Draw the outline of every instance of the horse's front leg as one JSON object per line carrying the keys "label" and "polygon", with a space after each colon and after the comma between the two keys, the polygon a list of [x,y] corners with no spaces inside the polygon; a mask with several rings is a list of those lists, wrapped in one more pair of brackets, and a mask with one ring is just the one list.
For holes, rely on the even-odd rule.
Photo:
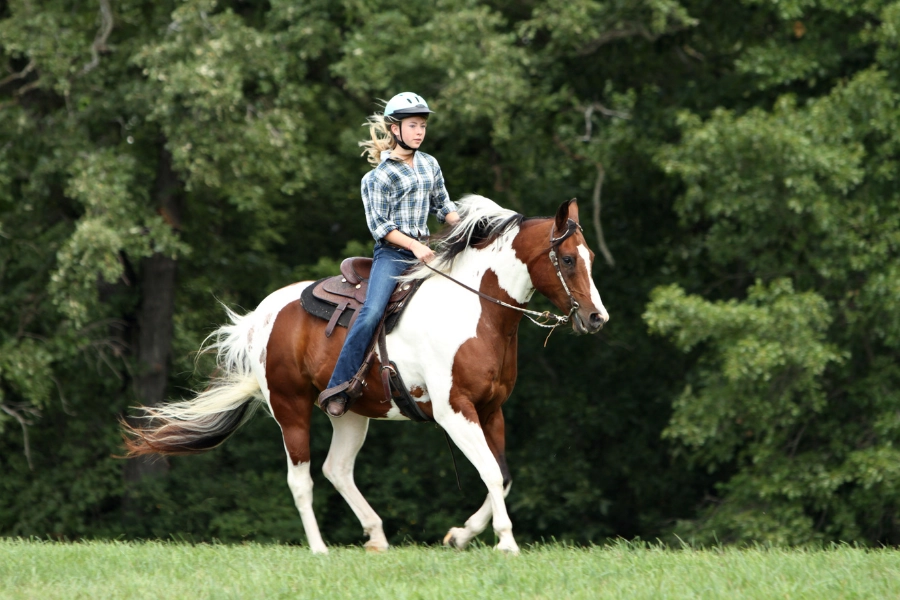
{"label": "horse's front leg", "polygon": [[[482,418],[482,429],[487,443],[503,475],[503,495],[505,499],[508,495],[511,485],[511,479],[505,456],[505,428],[503,414],[499,408],[492,413]],[[443,541],[443,545],[462,549],[486,528],[490,521],[493,513],[491,496],[488,494],[482,506],[467,520],[462,528],[454,527],[449,530]]]}
{"label": "horse's front leg", "polygon": [[368,550],[381,551],[387,550],[389,546],[383,531],[382,521],[365,499],[356,486],[353,474],[355,459],[365,440],[369,422],[368,418],[349,411],[340,418],[331,418],[333,433],[330,449],[323,467],[323,473],[339,492],[356,515],[369,539],[365,546]]}
{"label": "horse's front leg", "polygon": [[[488,502],[471,518],[473,531],[478,530],[479,520],[485,520],[485,527],[487,519],[493,516],[493,528],[499,540],[496,549],[517,554],[519,550],[512,533],[512,526],[505,504],[505,495],[508,489],[508,471],[504,477],[505,463],[503,468],[489,445],[475,408],[469,399],[461,396],[451,397],[448,408],[444,410],[436,410],[435,418],[451,438],[477,469],[488,490]],[[469,530],[468,523],[465,531]]]}

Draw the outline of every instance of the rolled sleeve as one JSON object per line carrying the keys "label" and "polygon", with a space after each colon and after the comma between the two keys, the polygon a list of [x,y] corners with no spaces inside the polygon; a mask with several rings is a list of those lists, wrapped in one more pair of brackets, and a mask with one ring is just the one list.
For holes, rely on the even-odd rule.
{"label": "rolled sleeve", "polygon": [[364,205],[368,227],[375,240],[379,241],[392,231],[399,228],[392,218],[389,201],[390,186],[386,182],[379,180],[374,171],[367,174],[363,179],[361,185],[361,193]]}

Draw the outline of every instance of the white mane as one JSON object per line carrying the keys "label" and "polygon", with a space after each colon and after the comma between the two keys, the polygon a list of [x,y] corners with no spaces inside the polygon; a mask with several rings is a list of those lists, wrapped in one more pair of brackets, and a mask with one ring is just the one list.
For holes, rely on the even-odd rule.
{"label": "white mane", "polygon": [[[456,256],[465,249],[469,247],[476,232],[483,238],[499,234],[505,226],[517,218],[521,219],[521,215],[511,210],[503,208],[488,198],[479,195],[469,194],[456,201],[460,220],[449,232],[447,236],[439,241],[434,260],[429,263],[430,268],[443,272],[448,272]],[[435,273],[419,262],[417,267],[408,274],[398,278],[401,282],[427,278]]]}

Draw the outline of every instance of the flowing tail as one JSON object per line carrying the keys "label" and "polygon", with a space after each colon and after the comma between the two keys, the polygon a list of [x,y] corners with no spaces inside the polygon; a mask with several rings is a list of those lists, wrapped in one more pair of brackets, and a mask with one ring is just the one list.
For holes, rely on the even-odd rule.
{"label": "flowing tail", "polygon": [[231,324],[220,327],[205,340],[201,352],[216,350],[218,367],[213,375],[208,388],[191,399],[155,407],[138,407],[143,414],[137,417],[147,425],[131,425],[122,418],[121,423],[125,434],[126,458],[149,454],[180,455],[201,453],[220,445],[253,415],[263,400],[261,389],[251,367],[250,344],[253,322],[253,312],[241,317],[226,307]]}

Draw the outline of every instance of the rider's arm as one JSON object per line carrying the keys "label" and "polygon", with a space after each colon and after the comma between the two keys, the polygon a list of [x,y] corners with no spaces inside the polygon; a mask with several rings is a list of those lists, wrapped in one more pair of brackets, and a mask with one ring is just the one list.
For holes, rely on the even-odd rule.
{"label": "rider's arm", "polygon": [[367,223],[369,229],[376,241],[386,237],[390,233],[399,229],[391,217],[390,194],[390,183],[388,179],[376,170],[370,172],[363,178],[361,188]]}
{"label": "rider's arm", "polygon": [[415,255],[417,259],[427,262],[433,258],[434,254],[430,247],[408,236],[400,231],[396,229],[387,234],[383,239],[392,244],[408,249]]}

